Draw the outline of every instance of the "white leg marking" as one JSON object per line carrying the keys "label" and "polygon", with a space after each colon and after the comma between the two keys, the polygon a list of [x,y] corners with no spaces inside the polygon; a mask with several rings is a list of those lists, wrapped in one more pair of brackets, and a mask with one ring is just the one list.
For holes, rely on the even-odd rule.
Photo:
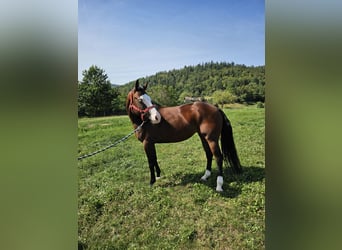
{"label": "white leg marking", "polygon": [[223,183],[223,177],[222,176],[218,176],[217,179],[217,184],[216,191],[221,192],[223,191],[222,187]]}
{"label": "white leg marking", "polygon": [[212,173],[208,170],[206,170],[205,173],[201,178],[201,180],[206,181],[211,174]]}

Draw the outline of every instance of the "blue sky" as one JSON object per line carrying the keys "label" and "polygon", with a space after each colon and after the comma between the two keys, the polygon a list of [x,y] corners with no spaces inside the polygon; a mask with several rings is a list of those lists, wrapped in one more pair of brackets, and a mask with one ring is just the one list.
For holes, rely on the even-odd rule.
{"label": "blue sky", "polygon": [[265,6],[264,1],[254,0],[98,0],[78,0],[78,79],[82,80],[82,71],[87,69],[92,65],[96,65],[105,70],[112,84],[123,84],[141,77],[152,75],[158,72],[182,68],[186,65],[196,65],[203,62],[215,61],[258,66],[265,64]]}

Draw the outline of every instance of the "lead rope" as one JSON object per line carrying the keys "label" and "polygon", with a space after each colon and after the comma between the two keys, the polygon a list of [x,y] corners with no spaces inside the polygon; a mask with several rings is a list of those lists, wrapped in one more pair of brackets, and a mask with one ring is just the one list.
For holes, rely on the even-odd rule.
{"label": "lead rope", "polygon": [[90,157],[106,150],[117,145],[118,144],[126,140],[133,134],[141,129],[145,122],[144,120],[137,128],[121,139],[103,148],[92,153],[88,154],[78,157],[78,161],[79,160]]}

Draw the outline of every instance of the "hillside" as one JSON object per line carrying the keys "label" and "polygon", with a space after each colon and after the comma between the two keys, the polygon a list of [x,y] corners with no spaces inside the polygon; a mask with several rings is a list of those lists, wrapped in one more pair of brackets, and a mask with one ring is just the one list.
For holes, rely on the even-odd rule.
{"label": "hillside", "polygon": [[[248,66],[224,62],[209,62],[191,66],[186,66],[181,69],[175,69],[168,71],[159,72],[153,75],[140,78],[141,83],[149,82],[149,93],[154,99],[157,102],[164,105],[175,105],[183,103],[185,97],[198,97],[207,98],[212,96],[215,91],[227,91],[237,97],[235,102],[264,102],[265,98],[265,66]],[[134,80],[124,85],[117,87],[123,100],[134,84]]]}

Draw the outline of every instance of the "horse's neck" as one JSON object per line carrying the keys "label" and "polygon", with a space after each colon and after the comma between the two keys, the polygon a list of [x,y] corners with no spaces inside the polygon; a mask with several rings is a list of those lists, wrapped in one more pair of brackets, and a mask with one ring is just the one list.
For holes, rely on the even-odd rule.
{"label": "horse's neck", "polygon": [[140,117],[135,115],[130,112],[129,113],[128,115],[135,129],[142,123],[142,121]]}

